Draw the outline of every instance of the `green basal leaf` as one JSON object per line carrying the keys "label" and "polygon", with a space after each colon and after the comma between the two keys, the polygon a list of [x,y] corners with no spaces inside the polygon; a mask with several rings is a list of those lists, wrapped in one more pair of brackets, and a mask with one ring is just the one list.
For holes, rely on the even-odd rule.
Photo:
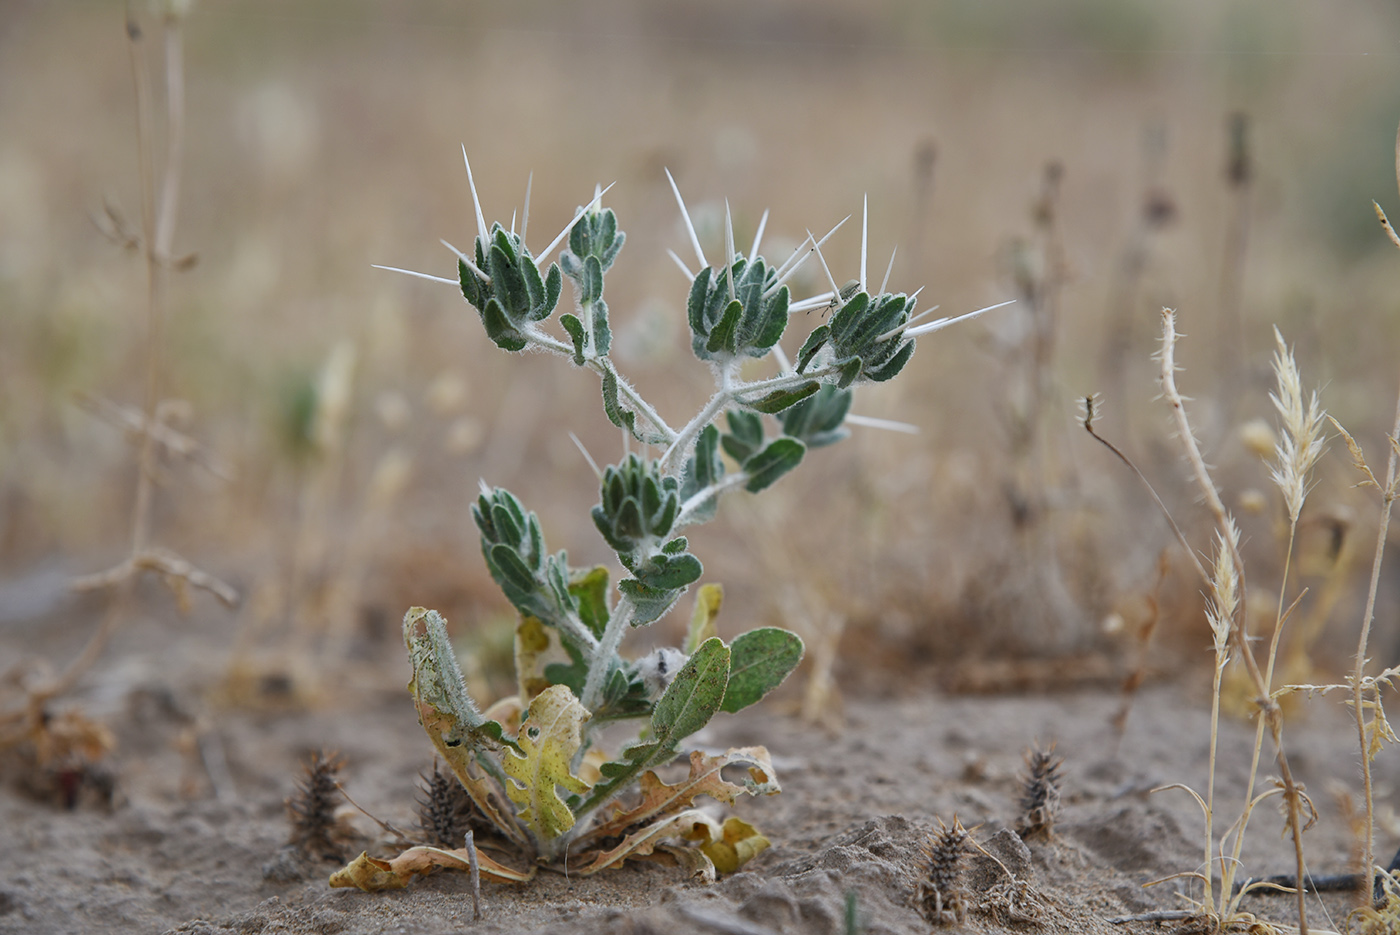
{"label": "green basal leaf", "polygon": [[783,682],[801,660],[804,650],[803,642],[797,635],[779,628],[768,627],[752,630],[738,637],[731,646],[731,664],[727,690],[721,707],[723,711],[733,713],[756,702]]}
{"label": "green basal leaf", "polygon": [[655,706],[651,722],[652,737],[656,743],[673,747],[686,737],[703,728],[721,707],[729,680],[731,650],[716,636],[704,642],[689,658]]}
{"label": "green basal leaf", "polygon": [[796,467],[801,461],[805,453],[806,447],[801,441],[787,437],[781,437],[768,444],[763,450],[752,456],[743,463],[743,470],[751,476],[745,487],[751,492],[758,492],[773,484],[782,476]]}

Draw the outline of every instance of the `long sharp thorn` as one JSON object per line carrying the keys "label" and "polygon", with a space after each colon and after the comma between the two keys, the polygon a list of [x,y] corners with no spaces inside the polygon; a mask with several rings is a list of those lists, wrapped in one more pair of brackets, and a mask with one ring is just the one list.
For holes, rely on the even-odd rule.
{"label": "long sharp thorn", "polygon": [[693,282],[696,274],[691,272],[682,259],[676,254],[674,250],[668,249],[667,253],[674,262],[686,276],[688,280]]}
{"label": "long sharp thorn", "polygon": [[939,319],[911,329],[907,329],[904,333],[906,337],[915,337],[937,331],[955,324],[975,318],[989,311],[1012,304],[1017,300],[1010,300],[985,307],[963,315],[950,318]]}
{"label": "long sharp thorn", "polygon": [[456,255],[463,263],[488,285],[490,285],[491,281],[490,277],[476,266],[474,262],[465,254],[453,245],[445,240],[440,240],[440,242]]}
{"label": "long sharp thorn", "polygon": [[520,235],[522,245],[526,244],[526,238],[528,226],[533,178],[533,171],[531,171],[527,178],[527,186],[524,203]]}
{"label": "long sharp thorn", "polygon": [[595,198],[578,211],[573,218],[543,252],[536,257],[537,262],[542,263],[569,234],[574,226],[616,183],[615,182],[595,193]]}
{"label": "long sharp thorn", "polygon": [[790,360],[780,346],[776,344],[770,349],[780,367],[780,372],[785,375],[793,372]]}
{"label": "long sharp thorn", "polygon": [[570,431],[569,436],[595,474],[598,478],[602,478],[602,472],[595,460],[588,451],[582,442],[574,432]]}
{"label": "long sharp thorn", "polygon": [[863,201],[861,245],[859,282],[861,291],[867,291],[867,255],[868,233],[868,194],[866,194]]}
{"label": "long sharp thorn", "polygon": [[729,203],[727,198],[725,199],[726,217],[725,244],[727,277],[729,298],[731,302],[735,300],[734,268],[735,262],[733,227]]}
{"label": "long sharp thorn", "polygon": [[517,219],[517,213],[514,209],[512,212],[512,218],[510,228],[510,232],[513,236],[515,233],[515,227]]}
{"label": "long sharp thorn", "polygon": [[914,324],[914,322],[926,317],[936,311],[942,306],[939,305],[934,305],[927,309],[917,315],[913,316],[905,323],[903,327],[906,328]]}
{"label": "long sharp thorn", "polygon": [[[765,291],[765,295],[771,295],[789,278],[793,275],[810,256],[814,252],[819,253],[821,247],[852,215],[848,215],[835,225],[820,241],[816,241],[808,230],[808,241],[814,241],[813,246],[799,257],[793,265],[780,275],[777,281]],[[839,294],[839,290],[833,286],[833,292]]]}
{"label": "long sharp thorn", "polygon": [[460,285],[458,280],[449,279],[429,274],[400,268],[376,264],[372,264],[373,268],[396,272],[415,277],[437,282]]}
{"label": "long sharp thorn", "polygon": [[792,264],[799,261],[800,256],[809,243],[809,239],[806,239],[795,247],[789,257],[774,271],[780,276],[786,273]]}
{"label": "long sharp thorn", "polygon": [[464,144],[462,150],[478,226],[478,232],[484,247],[489,247],[488,230],[483,215],[479,198],[470,164]]}
{"label": "long sharp thorn", "polygon": [[678,204],[690,238],[692,246],[696,254],[700,267],[703,268],[709,265],[701,248],[698,237],[687,209],[676,183],[668,167],[665,172]]}
{"label": "long sharp thorn", "polygon": [[888,283],[897,251],[897,245],[892,252],[879,292],[885,294]]}
{"label": "long sharp thorn", "polygon": [[[831,286],[831,291],[833,296],[839,296],[840,292],[839,286],[837,285],[820,249],[820,243],[812,247],[819,260]],[[808,235],[810,239],[812,235],[809,229]]]}
{"label": "long sharp thorn", "polygon": [[918,426],[907,423],[848,413],[844,421],[851,424],[909,434],[919,434],[920,430]]}
{"label": "long sharp thorn", "polygon": [[766,208],[761,217],[753,242],[749,256],[751,261],[759,255],[759,249],[769,216],[769,210]]}

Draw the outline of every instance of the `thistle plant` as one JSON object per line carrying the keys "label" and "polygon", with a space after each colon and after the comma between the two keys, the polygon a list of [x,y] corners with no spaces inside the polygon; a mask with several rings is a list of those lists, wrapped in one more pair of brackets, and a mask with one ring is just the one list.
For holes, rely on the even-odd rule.
{"label": "thistle plant", "polygon": [[[707,260],[674,179],[670,182],[688,231],[698,270],[671,254],[690,282],[686,310],[694,356],[714,374],[715,394],[692,418],[677,425],[664,417],[621,375],[610,355],[612,330],[604,283],[627,238],[599,190],[547,248],[536,254],[527,245],[529,190],[520,228],[486,223],[468,162],[478,233],[471,251],[456,250],[456,279],[396,270],[458,287],[491,341],[506,352],[547,351],[599,376],[604,414],[638,448],[602,470],[592,520],[624,573],[614,586],[607,567],[573,568],[565,551],[550,552],[538,517],[511,491],[484,483],[471,510],[489,572],[520,616],[516,634],[517,695],[482,710],[467,692],[441,615],[412,607],[403,623],[413,674],[410,686],[423,728],[479,810],[500,834],[502,860],[480,854],[481,873],[498,880],[527,880],[538,864],[564,863],[571,873],[592,873],[653,852],[669,838],[700,844],[669,849],[701,874],[732,871],[769,842],[737,817],[722,824],[692,806],[700,794],[731,804],[740,793],[773,794],[780,789],[766,748],[689,753],[689,775],[675,785],[655,773],[681,756],[682,743],[719,713],[741,711],[777,687],[800,662],[804,648],[799,636],[777,627],[752,630],[726,644],[715,632],[721,592],[716,584],[700,586],[685,644],[631,660],[619,651],[625,634],[665,617],[705,572],[683,530],[713,518],[721,495],[736,489],[759,493],[799,466],[808,451],[845,439],[854,385],[891,380],[908,364],[918,337],[987,311],[915,325],[915,295],[889,292],[868,287],[863,232],[859,279],[839,289],[820,251],[827,238],[809,238],[781,264],[760,255],[766,212],[748,255],[736,250],[728,213],[724,256],[717,266]],[[371,889],[401,886],[434,866],[465,866],[464,850],[418,847],[389,862],[361,856],[331,881]],[[815,255],[831,289],[796,301],[788,281]],[[791,360],[778,346],[798,312],[826,309]],[[639,725],[635,739],[615,749],[603,746],[600,727],[625,721]],[[561,336],[545,329],[558,310],[566,278],[572,287],[574,309],[556,315]],[[770,360],[776,373],[749,379],[744,364]],[[737,784],[720,775],[730,765],[743,777]]]}

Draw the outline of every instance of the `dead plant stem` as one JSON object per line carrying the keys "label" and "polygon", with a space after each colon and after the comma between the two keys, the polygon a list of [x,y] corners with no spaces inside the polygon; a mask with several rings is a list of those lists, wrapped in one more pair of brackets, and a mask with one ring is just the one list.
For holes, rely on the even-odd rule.
{"label": "dead plant stem", "polygon": [[[1358,732],[1366,816],[1363,855],[1364,872],[1368,880],[1372,877],[1374,862],[1374,808],[1370,745],[1367,741],[1363,692],[1363,682],[1369,633],[1374,616],[1383,557],[1388,533],[1388,527],[1396,491],[1397,460],[1395,439],[1400,439],[1400,399],[1398,399],[1396,415],[1382,496],[1382,505],[1368,593],[1351,681],[1353,710]],[[1400,133],[1397,137],[1397,176],[1400,176]],[[1371,886],[1362,889],[1370,899]]]}

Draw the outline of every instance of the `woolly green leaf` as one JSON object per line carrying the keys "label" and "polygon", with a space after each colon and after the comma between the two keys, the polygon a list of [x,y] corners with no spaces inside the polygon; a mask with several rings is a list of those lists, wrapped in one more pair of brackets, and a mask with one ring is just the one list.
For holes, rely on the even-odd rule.
{"label": "woolly green leaf", "polygon": [[763,430],[761,418],[752,412],[731,410],[725,414],[730,431],[720,440],[725,452],[742,464],[763,444]]}
{"label": "woolly green leaf", "polygon": [[751,492],[758,492],[770,486],[782,476],[796,467],[801,461],[805,453],[806,447],[801,441],[788,437],[782,437],[771,442],[761,451],[744,461],[743,470],[751,476],[745,487]]}
{"label": "woolly green leaf", "polygon": [[573,362],[581,367],[585,362],[584,352],[586,344],[585,330],[581,321],[573,314],[567,313],[561,316],[560,323],[571,338],[574,348]]}
{"label": "woolly green leaf", "polygon": [[813,379],[792,390],[776,390],[754,401],[744,403],[759,412],[769,414],[775,414],[789,408],[818,392],[822,385]]}
{"label": "woolly green leaf", "polygon": [[797,635],[779,628],[766,627],[753,630],[738,637],[731,646],[731,667],[728,685],[721,709],[732,714],[756,702],[783,682],[800,661],[804,651],[803,642]]}
{"label": "woolly green leaf", "polygon": [[673,746],[686,737],[703,728],[721,707],[729,678],[731,651],[718,637],[709,638],[691,655],[657,703],[651,719],[652,735],[657,743]]}
{"label": "woolly green leaf", "polygon": [[487,301],[485,308],[481,310],[481,318],[489,338],[499,347],[507,351],[516,352],[523,350],[528,345],[528,340],[524,333],[515,328],[508,318],[500,301],[494,296]]}
{"label": "woolly green leaf", "polygon": [[625,578],[618,583],[618,589],[630,598],[634,608],[634,614],[631,621],[633,627],[649,625],[668,612],[678,599],[682,591],[652,588],[634,578]]}
{"label": "woolly green leaf", "polygon": [[600,297],[594,305],[592,321],[593,327],[592,343],[593,347],[593,353],[598,356],[605,356],[610,353],[611,339],[607,305]]}
{"label": "woolly green leaf", "polygon": [[705,349],[711,354],[722,353],[734,354],[737,349],[736,331],[743,311],[743,305],[736,299],[728,304],[720,320],[710,331]]}
{"label": "woolly green leaf", "polygon": [[580,618],[587,628],[601,639],[610,615],[607,598],[609,587],[609,573],[607,567],[599,565],[587,571],[574,572],[569,581],[569,591],[578,602],[578,610]]}
{"label": "woolly green leaf", "polygon": [[863,375],[868,379],[875,382],[883,382],[891,379],[899,373],[911,358],[915,348],[915,343],[911,340],[902,345],[899,349],[888,361],[877,368],[866,370]]}
{"label": "woolly green leaf", "polygon": [[821,325],[812,332],[804,343],[798,354],[796,369],[796,373],[803,373],[816,355],[827,342],[830,336],[831,330],[829,325]]}

